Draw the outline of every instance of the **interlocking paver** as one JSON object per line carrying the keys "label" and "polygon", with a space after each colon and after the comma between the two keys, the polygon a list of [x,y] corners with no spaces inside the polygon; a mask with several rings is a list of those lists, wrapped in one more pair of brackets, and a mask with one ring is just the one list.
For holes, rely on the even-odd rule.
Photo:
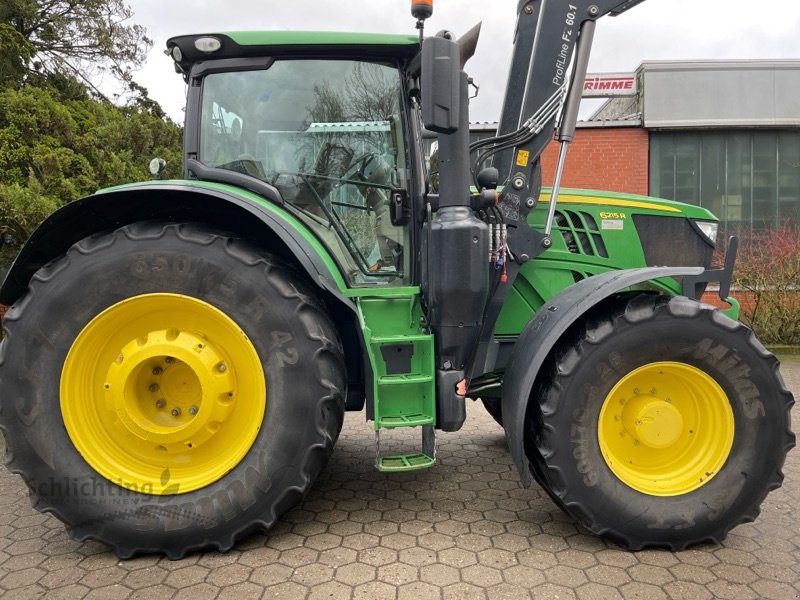
{"label": "interlocking paver", "polygon": [[619,589],[624,597],[635,598],[638,600],[667,600],[668,596],[661,587],[657,585],[653,585],[641,582],[634,581],[624,585]]}
{"label": "interlocking paver", "polygon": [[422,598],[434,600],[441,598],[442,593],[440,587],[420,581],[417,581],[398,587],[398,600],[419,600]]}
{"label": "interlocking paver", "polygon": [[[86,596],[90,590],[86,587],[78,584],[73,584],[62,587],[52,588],[48,588],[47,595],[48,600],[71,600],[75,598],[82,598]],[[168,590],[167,594],[171,595],[174,590]]]}
{"label": "interlocking paver", "polygon": [[503,570],[503,577],[507,582],[522,586],[528,589],[532,589],[546,582],[546,579],[543,572],[520,565],[515,565]]}
{"label": "interlocking paver", "polygon": [[606,586],[615,587],[619,587],[631,581],[630,576],[623,568],[605,565],[597,565],[586,570],[586,574],[591,582],[600,584]]}
{"label": "interlocking paver", "polygon": [[305,600],[308,594],[308,588],[294,582],[287,582],[278,584],[265,589],[263,596],[265,598],[280,600]]}
{"label": "interlocking paver", "polygon": [[506,583],[502,583],[487,589],[487,596],[493,600],[518,600],[521,598],[533,598],[531,591],[523,587]]}
{"label": "interlocking paver", "polygon": [[347,584],[336,581],[332,581],[320,584],[319,584],[311,588],[308,600],[328,600],[336,598],[347,598],[350,596],[351,588],[351,584]]}
{"label": "interlocking paver", "polygon": [[45,589],[37,585],[33,585],[8,591],[3,594],[3,600],[31,600],[44,597],[46,593]]}
{"label": "interlocking paver", "polygon": [[[85,597],[88,600],[124,600],[132,595],[132,590],[118,584],[95,588],[90,590]],[[209,597],[209,596],[198,593],[189,597],[199,600],[204,600]]]}
{"label": "interlocking paver", "polygon": [[418,568],[404,563],[394,563],[378,568],[378,580],[398,586],[418,580]]}
{"label": "interlocking paver", "polygon": [[320,553],[319,561],[324,564],[334,567],[338,567],[357,561],[358,553],[353,549],[337,547],[324,551]]}
{"label": "interlocking paver", "polygon": [[536,600],[576,600],[577,598],[576,592],[570,588],[553,584],[547,583],[536,587],[534,590]]}
{"label": "interlocking paver", "polygon": [[308,565],[295,569],[291,576],[291,580],[309,587],[323,583],[332,580],[335,572],[333,568],[322,564],[317,563]]}
{"label": "interlocking paver", "polygon": [[337,569],[334,576],[336,581],[352,587],[374,580],[376,575],[376,569],[370,566],[358,563],[352,563]]}
{"label": "interlocking paver", "polygon": [[765,580],[753,582],[750,586],[759,597],[768,600],[780,600],[788,598],[797,598],[799,595],[797,589],[784,583]]}
{"label": "interlocking paver", "polygon": [[[151,600],[155,598],[171,597],[174,593],[174,590],[168,586],[159,583],[158,585],[145,587],[134,591],[128,596],[126,596],[126,600]],[[237,597],[237,600],[247,600],[247,597]],[[225,592],[234,588],[227,588]],[[217,598],[222,598],[221,593]],[[49,600],[50,596],[48,593],[48,600]]]}
{"label": "interlocking paver", "polygon": [[[107,599],[170,598],[247,600],[251,598],[388,600],[440,598],[450,600],[519,598],[597,600],[800,599],[800,460],[793,451],[786,460],[784,486],[767,497],[757,522],[736,527],[721,545],[705,544],[677,553],[654,549],[633,553],[578,530],[540,488],[522,489],[505,447],[503,432],[477,404],[468,404],[468,422],[461,432],[439,435],[439,464],[428,472],[385,474],[372,470],[373,438],[361,415],[349,415],[332,459],[303,505],[287,513],[271,531],[243,539],[230,553],[196,553],[174,562],[154,555],[121,562],[100,543],[71,541],[60,522],[31,508],[21,479],[0,468],[0,594],[1,598]],[[800,360],[784,364],[783,376],[796,395],[800,396]]]}
{"label": "interlocking paver", "polygon": [[[223,588],[217,598],[217,600],[259,600],[263,593],[263,589],[259,586],[249,582],[245,582]],[[154,595],[149,598],[158,597],[166,597],[162,595],[156,596]]]}
{"label": "interlocking paver", "polygon": [[242,583],[247,581],[253,569],[244,565],[238,564],[232,564],[217,569],[213,569],[206,579],[207,582],[220,588]]}
{"label": "interlocking paver", "polygon": [[370,582],[356,586],[353,590],[353,600],[395,600],[397,595],[397,590],[394,586],[378,581],[372,581]]}
{"label": "interlocking paver", "polygon": [[576,593],[579,600],[622,600],[622,596],[618,590],[612,587],[606,585],[590,582],[577,588]]}
{"label": "interlocking paver", "polygon": [[358,562],[362,564],[378,567],[383,565],[390,564],[398,560],[398,552],[389,548],[379,546],[377,547],[368,548],[358,553]]}
{"label": "interlocking paver", "polygon": [[709,583],[718,577],[712,571],[705,567],[701,567],[696,565],[682,563],[669,568],[669,570],[678,581],[703,585]]}
{"label": "interlocking paver", "polygon": [[708,589],[699,584],[686,581],[674,581],[666,585],[664,589],[671,600],[709,600],[713,597]]}

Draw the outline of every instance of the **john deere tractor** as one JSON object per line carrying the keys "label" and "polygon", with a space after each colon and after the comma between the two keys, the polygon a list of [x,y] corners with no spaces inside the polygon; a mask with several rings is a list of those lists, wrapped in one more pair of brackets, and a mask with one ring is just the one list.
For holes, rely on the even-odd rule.
{"label": "john deere tractor", "polygon": [[[642,0],[522,0],[498,135],[470,144],[466,63],[476,49],[478,27],[457,39],[447,30],[425,37],[421,26],[432,10],[430,0],[411,3],[420,36],[269,31],[180,36],[168,40],[167,51],[187,85],[183,180],[151,180],[107,189],[68,204],[46,219],[23,248],[0,289],[0,303],[9,305],[0,352],[0,417],[9,468],[23,477],[36,508],[57,515],[75,538],[105,541],[121,557],[153,551],[175,558],[202,547],[226,550],[250,532],[265,530],[306,495],[334,449],[345,411],[363,411],[379,440],[375,468],[392,473],[434,466],[436,437],[460,429],[466,418],[465,401],[480,398],[503,428],[523,486],[535,479],[563,509],[586,529],[632,549],[655,545],[676,550],[701,541],[720,541],[736,524],[754,519],[768,491],[781,485],[784,454],[795,444],[788,417],[793,398],[781,381],[777,361],[742,324],[696,299],[710,281],[727,297],[734,253],[729,250],[724,268],[710,269],[718,221],[703,208],[645,197],[559,189],[566,151],[573,134],[595,23],[603,16],[620,14]],[[539,156],[554,136],[561,147],[552,190],[542,192]],[[396,454],[381,454],[380,434],[415,427],[420,441]],[[426,154],[425,131],[438,136],[435,178]]]}

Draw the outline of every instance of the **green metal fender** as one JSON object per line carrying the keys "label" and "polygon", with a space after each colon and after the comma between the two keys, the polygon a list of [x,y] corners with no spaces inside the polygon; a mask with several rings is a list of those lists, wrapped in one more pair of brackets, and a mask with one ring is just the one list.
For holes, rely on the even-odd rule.
{"label": "green metal fender", "polygon": [[340,300],[345,305],[353,305],[341,294],[346,286],[336,264],[322,244],[289,212],[253,193],[233,186],[208,182],[176,180],[135,184],[111,189],[73,201],[54,212],[34,231],[7,274],[0,290],[0,304],[12,304],[25,293],[28,283],[35,272],[50,261],[65,253],[73,244],[90,235],[111,230],[142,220],[161,220],[173,222],[196,222],[207,223],[257,241],[263,240],[271,251],[306,272],[314,283]]}
{"label": "green metal fender", "polygon": [[512,356],[503,381],[502,407],[503,423],[509,448],[523,485],[528,488],[532,481],[524,448],[525,416],[535,380],[546,359],[568,328],[602,300],[631,286],[663,277],[688,276],[700,276],[705,270],[701,267],[652,267],[647,268],[618,270],[604,273],[588,278],[563,290],[552,298],[538,310],[524,328],[515,344]]}

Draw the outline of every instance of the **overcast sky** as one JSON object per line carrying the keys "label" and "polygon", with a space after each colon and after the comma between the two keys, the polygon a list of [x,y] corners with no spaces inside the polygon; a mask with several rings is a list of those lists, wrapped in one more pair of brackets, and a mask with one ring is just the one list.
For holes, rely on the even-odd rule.
{"label": "overcast sky", "polygon": [[[632,71],[644,60],[697,59],[800,59],[800,4],[795,0],[649,0],[616,18],[606,17],[598,22],[589,72]],[[263,1],[229,0],[222,2],[199,0],[129,0],[135,22],[146,27],[155,44],[147,62],[136,78],[177,122],[183,121],[184,87],[181,77],[173,71],[171,60],[163,54],[166,40],[173,35],[254,29],[364,31],[416,34],[408,0],[372,0],[343,2],[324,0]],[[471,121],[493,121],[498,120],[512,46],[517,0],[434,0],[434,17],[427,21],[427,34],[448,28],[459,36],[480,20],[484,24],[475,57],[468,63],[467,70],[481,87],[480,96],[471,103]]]}

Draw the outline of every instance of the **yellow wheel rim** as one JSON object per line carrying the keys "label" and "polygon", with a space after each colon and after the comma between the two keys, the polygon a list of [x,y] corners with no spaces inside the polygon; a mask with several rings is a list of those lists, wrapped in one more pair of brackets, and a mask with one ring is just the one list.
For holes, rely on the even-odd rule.
{"label": "yellow wheel rim", "polygon": [[625,484],[642,493],[659,496],[673,496],[687,493],[702,486],[719,472],[730,453],[734,436],[734,419],[729,400],[720,386],[706,373],[690,365],[674,362],[654,362],[633,370],[620,380],[605,398],[598,420],[598,435],[600,450],[609,468]]}
{"label": "yellow wheel rim", "polygon": [[143,493],[176,494],[199,489],[218,480],[237,465],[251,447],[259,431],[265,411],[266,385],[260,358],[248,337],[232,319],[206,302],[182,295],[159,293],[133,297],[113,305],[92,319],[76,338],[67,355],[60,382],[60,404],[65,427],[78,452],[99,473],[112,482]]}

